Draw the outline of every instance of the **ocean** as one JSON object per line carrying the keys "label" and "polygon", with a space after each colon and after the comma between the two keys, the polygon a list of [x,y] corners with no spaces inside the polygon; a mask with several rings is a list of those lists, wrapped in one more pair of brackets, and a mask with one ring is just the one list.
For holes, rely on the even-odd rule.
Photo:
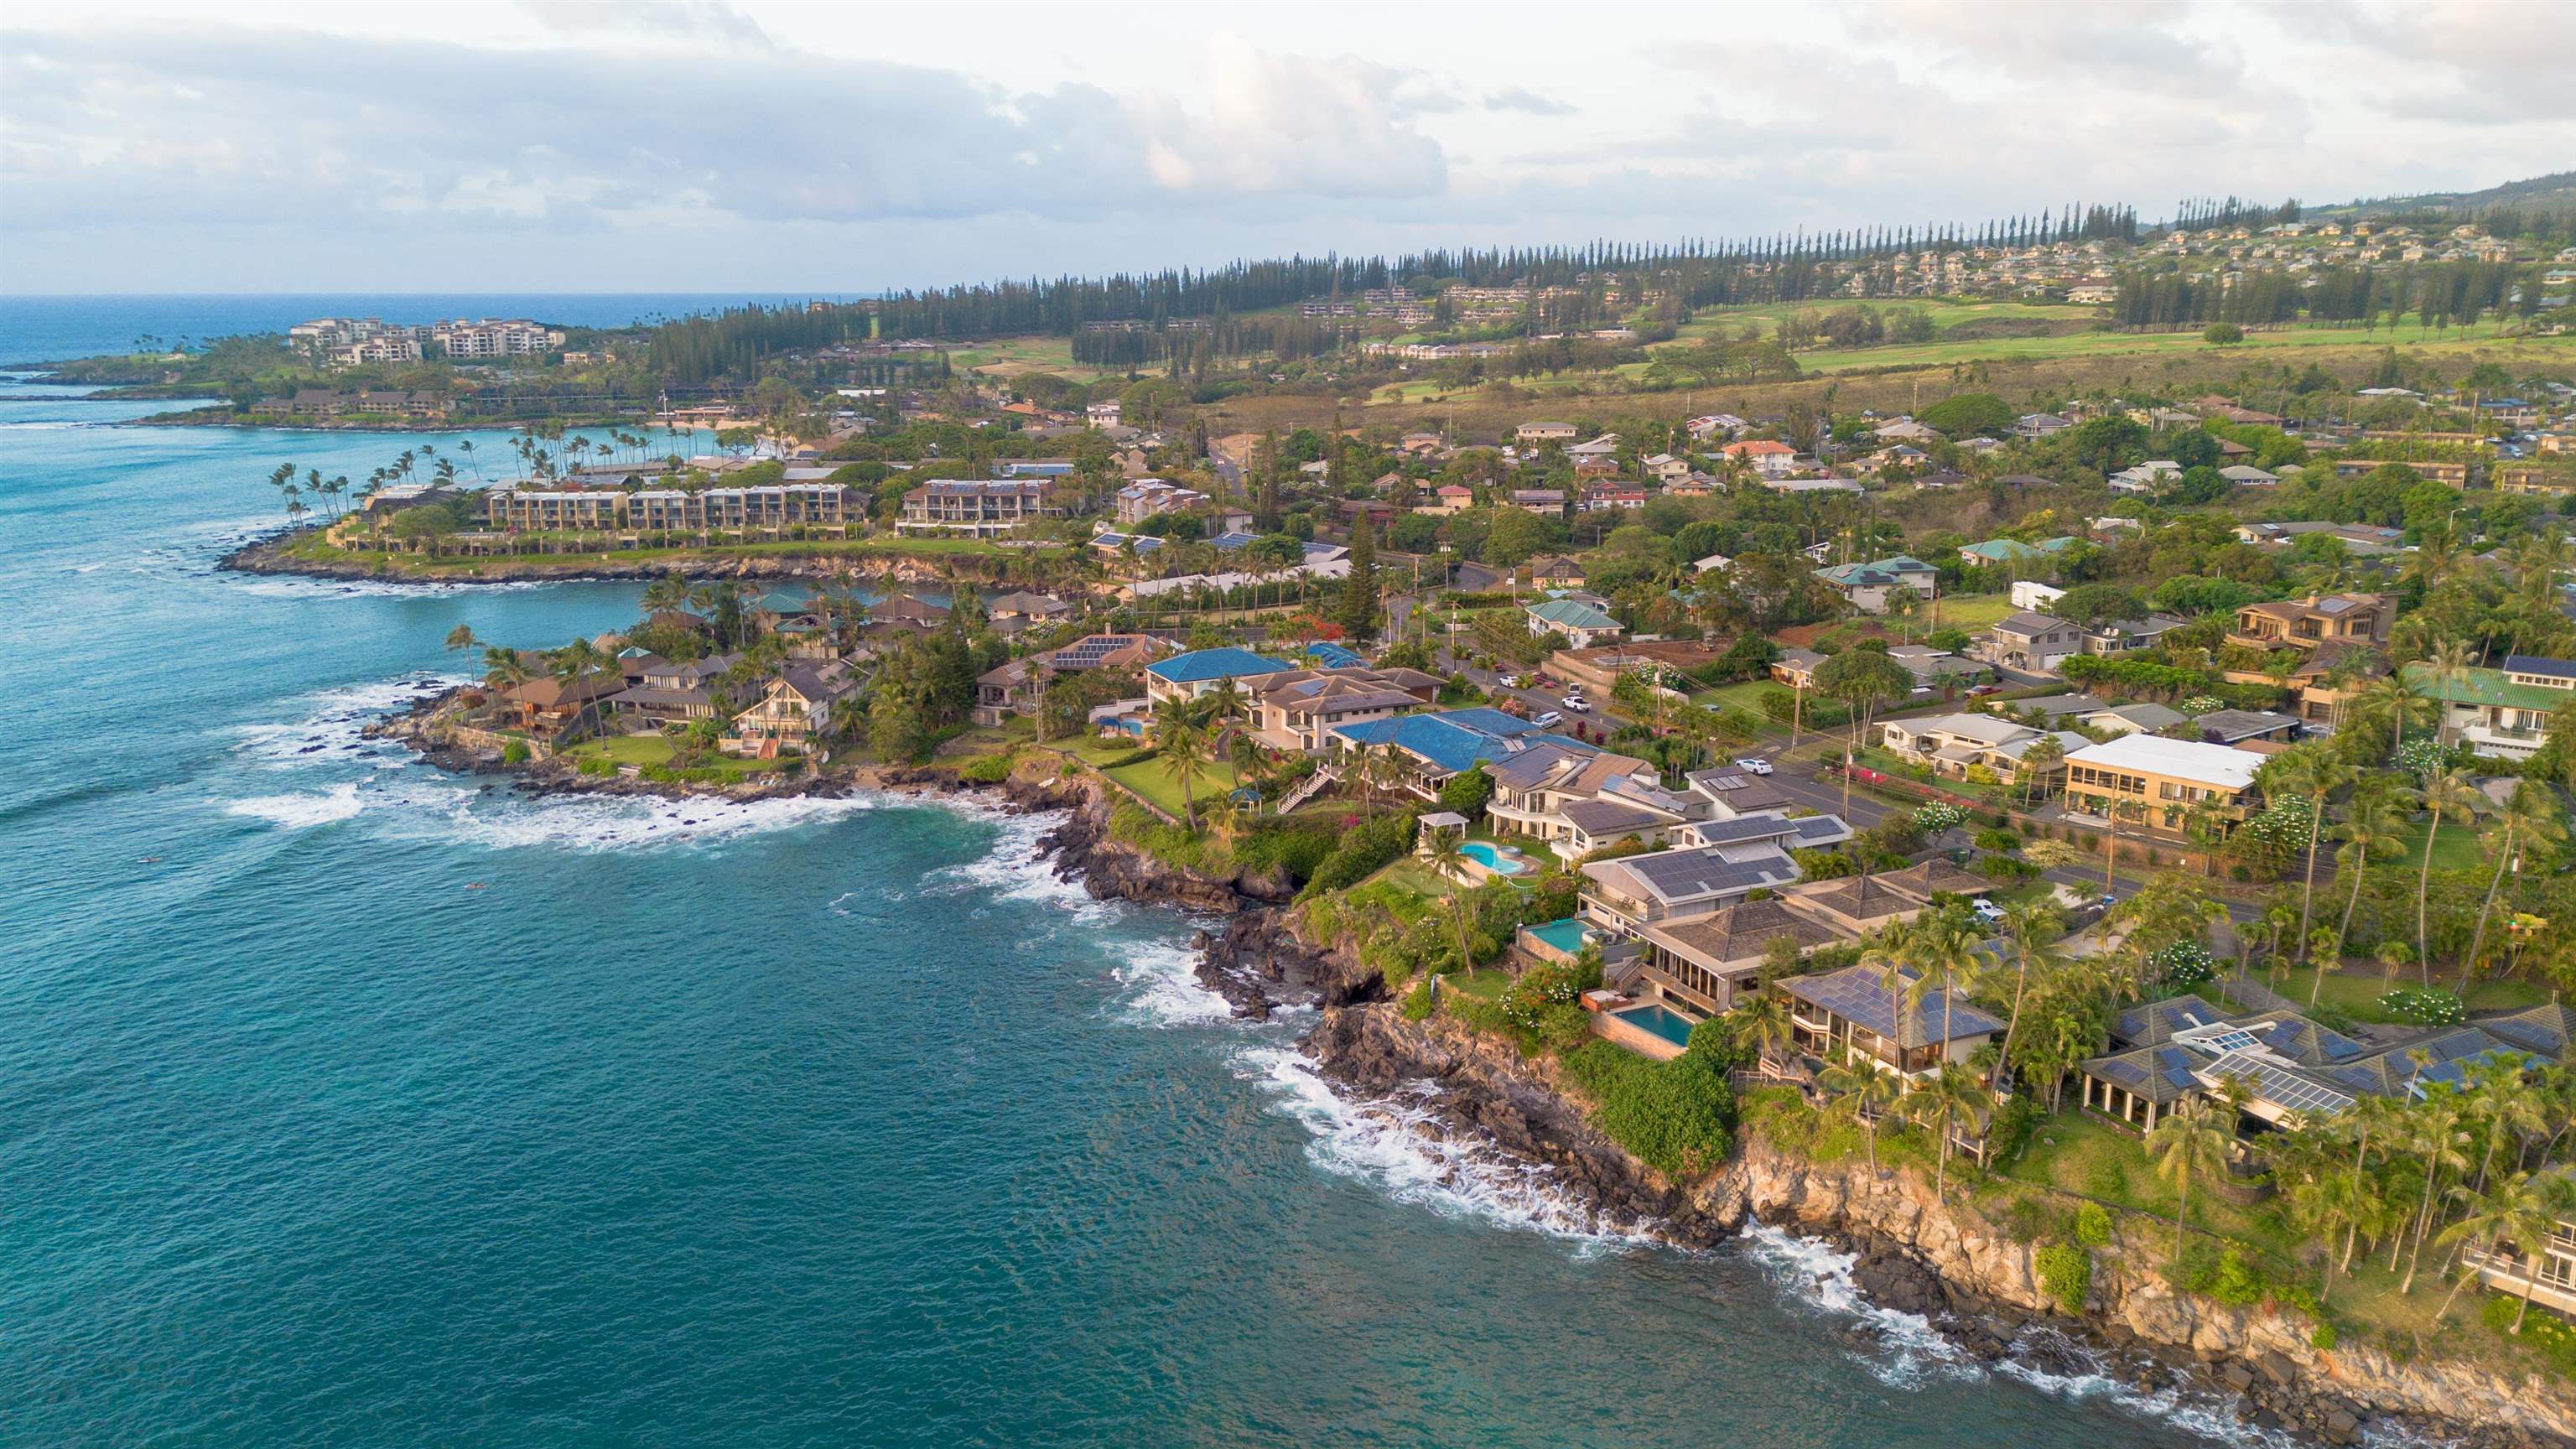
{"label": "ocean", "polygon": [[687,294],[188,294],[109,296],[0,295],[0,366],[127,352],[149,337],[165,347],[234,335],[284,331],[295,323],[321,317],[376,317],[391,323],[425,324],[449,318],[522,317],[553,324],[611,328],[755,303],[800,305],[809,299],[853,300],[845,291],[784,295],[729,293]]}
{"label": "ocean", "polygon": [[603,584],[421,589],[223,575],[214,558],[277,519],[264,474],[282,459],[358,476],[423,437],[102,427],[153,407],[19,389],[0,389],[0,613],[10,681],[0,704],[0,1445],[398,1444],[1720,1446],[2145,1446],[2248,1441],[2209,1406],[1964,1360],[1914,1320],[1860,1306],[1831,1248],[1767,1230],[1715,1253],[1680,1253],[1588,1216],[1539,1173],[1506,1171],[1326,1087],[1293,1050],[1303,1022],[1241,1023],[1191,978],[1191,919],[1087,898],[1032,863],[1046,819],[888,798],[736,805],[520,799],[359,738],[366,720],[469,666],[440,642],[460,622],[488,639],[548,645],[627,621],[635,589]]}

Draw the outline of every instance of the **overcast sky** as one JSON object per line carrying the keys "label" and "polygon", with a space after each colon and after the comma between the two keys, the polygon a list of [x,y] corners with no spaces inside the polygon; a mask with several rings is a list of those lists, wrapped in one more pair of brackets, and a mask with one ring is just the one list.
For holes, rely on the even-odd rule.
{"label": "overcast sky", "polygon": [[2424,0],[2291,6],[1890,3],[1715,5],[1008,6],[911,3],[883,9],[693,0],[661,5],[148,3],[12,6],[0,20],[0,291],[737,291],[840,294],[1013,275],[1218,263],[1238,256],[1611,239],[1642,241],[1982,218],[2079,202],[2130,202],[2152,219],[2187,194],[2306,199],[2473,187],[2576,166],[2576,64],[2559,0]]}

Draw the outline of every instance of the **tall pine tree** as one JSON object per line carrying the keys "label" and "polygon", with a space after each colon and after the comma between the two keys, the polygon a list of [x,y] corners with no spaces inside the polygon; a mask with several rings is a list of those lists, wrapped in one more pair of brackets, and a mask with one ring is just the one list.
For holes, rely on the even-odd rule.
{"label": "tall pine tree", "polygon": [[1349,557],[1350,571],[1344,585],[1339,603],[1339,619],[1348,640],[1363,643],[1373,640],[1379,632],[1379,589],[1377,580],[1372,529],[1368,515],[1364,511],[1354,524]]}

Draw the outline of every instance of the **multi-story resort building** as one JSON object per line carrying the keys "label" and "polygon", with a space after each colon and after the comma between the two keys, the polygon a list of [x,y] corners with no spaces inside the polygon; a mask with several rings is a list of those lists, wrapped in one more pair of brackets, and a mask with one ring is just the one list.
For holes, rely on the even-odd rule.
{"label": "multi-story resort building", "polygon": [[847,528],[847,488],[836,484],[796,483],[695,490],[649,489],[630,492],[620,489],[498,489],[486,495],[483,508],[491,527],[515,531],[619,531],[633,533],[676,532],[758,532],[800,527],[836,530]]}
{"label": "multi-story resort building", "polygon": [[1067,516],[1068,506],[1056,497],[1050,481],[1042,477],[983,480],[933,480],[904,494],[903,517],[896,527],[898,534],[945,534],[972,537],[1006,536],[1030,521]]}

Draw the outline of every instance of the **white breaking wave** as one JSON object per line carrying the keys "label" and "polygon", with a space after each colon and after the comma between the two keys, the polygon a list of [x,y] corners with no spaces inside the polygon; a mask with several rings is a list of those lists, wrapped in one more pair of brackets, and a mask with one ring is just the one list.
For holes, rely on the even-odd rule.
{"label": "white breaking wave", "polygon": [[[1275,1107],[1311,1131],[1306,1157],[1325,1171],[1371,1183],[1399,1202],[1454,1217],[1579,1241],[1589,1247],[1612,1248],[1650,1245],[1657,1241],[1643,1224],[1612,1219],[1590,1209],[1556,1183],[1549,1168],[1510,1157],[1469,1131],[1432,1133],[1437,1117],[1419,1101],[1346,1098],[1327,1082],[1307,1059],[1291,1049],[1264,1046],[1244,1050],[1236,1056],[1236,1075],[1273,1094]],[[1435,1091],[1425,1082],[1420,1095],[1426,1099]]]}
{"label": "white breaking wave", "polygon": [[1937,1376],[1980,1378],[1984,1371],[1974,1358],[1942,1336],[1925,1317],[1872,1305],[1860,1293],[1851,1275],[1858,1258],[1818,1239],[1796,1235],[1768,1225],[1748,1222],[1744,1237],[1755,1259],[1805,1292],[1818,1307],[1856,1318],[1868,1325],[1888,1351],[1884,1356],[1858,1356],[1873,1374],[1892,1387],[1914,1388]]}
{"label": "white breaking wave", "polygon": [[[1752,1256],[1821,1309],[1860,1321],[1876,1338],[1885,1352],[1852,1356],[1890,1387],[1913,1389],[1937,1378],[1973,1381],[1989,1377],[1989,1367],[1943,1336],[1926,1317],[1870,1304],[1858,1291],[1851,1274],[1858,1258],[1824,1241],[1749,1222],[1743,1238]],[[1991,1366],[1991,1371],[2072,1401],[2103,1400],[2138,1415],[2159,1419],[2203,1440],[2257,1449],[2298,1449],[2296,1436],[2236,1421],[2231,1400],[2212,1391],[2178,1388],[2148,1392],[2116,1379],[2091,1348],[2049,1328],[2036,1326],[2014,1341],[2014,1351]],[[2085,1373],[2063,1374],[2027,1361],[2019,1352],[2026,1346],[2047,1347],[2054,1362],[2072,1359],[2092,1365]],[[2411,1442],[2374,1431],[2373,1442]]]}
{"label": "white breaking wave", "polygon": [[1111,973],[1127,994],[1116,1009],[1123,1018],[1143,1025],[1166,1026],[1203,1025],[1234,1020],[1231,1003],[1199,982],[1195,970],[1199,954],[1183,944],[1140,944],[1129,949],[1128,959]]}
{"label": "white breaking wave", "polygon": [[337,786],[318,795],[288,794],[255,797],[233,801],[226,807],[229,814],[259,819],[284,828],[297,829],[349,819],[361,813],[365,806],[359,798],[359,787],[352,783]]}

